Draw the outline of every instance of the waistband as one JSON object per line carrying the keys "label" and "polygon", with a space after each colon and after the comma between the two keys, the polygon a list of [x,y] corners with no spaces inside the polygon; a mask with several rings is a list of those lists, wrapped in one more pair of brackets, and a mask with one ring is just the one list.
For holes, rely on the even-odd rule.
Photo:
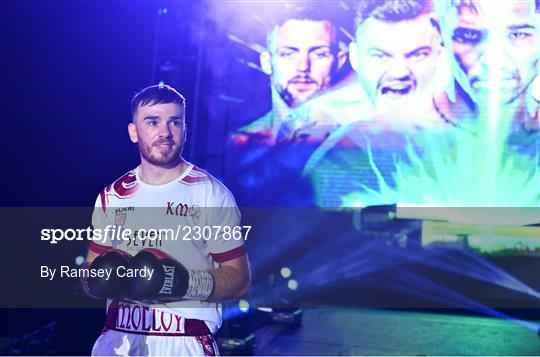
{"label": "waistband", "polygon": [[204,336],[212,334],[204,321],[195,319],[188,319],[164,310],[145,305],[130,302],[114,300],[108,307],[105,325],[105,330],[111,330],[135,334],[154,336]]}

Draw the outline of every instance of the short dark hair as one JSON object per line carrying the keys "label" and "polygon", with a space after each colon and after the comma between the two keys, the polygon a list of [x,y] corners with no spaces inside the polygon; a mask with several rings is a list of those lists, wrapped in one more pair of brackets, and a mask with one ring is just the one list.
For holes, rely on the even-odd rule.
{"label": "short dark hair", "polygon": [[332,25],[332,47],[337,50],[338,44],[338,35],[336,25],[339,21],[339,7],[335,6],[315,6],[308,4],[300,3],[296,4],[286,3],[281,3],[277,10],[277,17],[273,20],[273,25],[267,36],[267,49],[271,51],[273,46],[274,41],[277,30],[289,20],[305,20],[318,22],[327,21]]}
{"label": "short dark hair", "polygon": [[159,84],[146,87],[134,95],[130,103],[132,117],[134,117],[138,107],[141,106],[160,104],[175,103],[181,106],[185,114],[185,100],[184,96],[171,86],[163,84]]}
{"label": "short dark hair", "polygon": [[371,17],[386,22],[396,22],[413,19],[424,13],[428,12],[430,7],[427,0],[361,0],[358,4],[355,21],[355,25],[356,29],[366,20]]}
{"label": "short dark hair", "polygon": [[[458,7],[465,6],[470,8],[474,11],[478,11],[477,6],[478,6],[475,0],[450,0],[449,2],[451,6]],[[535,11],[536,13],[540,13],[540,0],[534,0],[535,6]]]}

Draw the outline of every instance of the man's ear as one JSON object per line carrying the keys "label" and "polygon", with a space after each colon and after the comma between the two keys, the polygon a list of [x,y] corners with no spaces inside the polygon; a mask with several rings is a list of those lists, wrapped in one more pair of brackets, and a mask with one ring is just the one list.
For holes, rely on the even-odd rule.
{"label": "man's ear", "polygon": [[444,47],[444,42],[442,38],[442,35],[439,21],[438,17],[435,13],[431,13],[429,16],[429,19],[432,26],[435,30],[437,38],[437,43],[442,47]]}
{"label": "man's ear", "polygon": [[431,24],[440,36],[441,34],[441,32],[439,20],[438,16],[434,13],[430,13],[432,14],[429,14],[429,19]]}
{"label": "man's ear", "polygon": [[353,41],[349,45],[349,60],[352,67],[355,71],[358,71],[359,69],[358,47],[357,43]]}
{"label": "man's ear", "polygon": [[337,61],[337,70],[340,70],[346,62],[348,55],[347,51],[343,49],[340,49],[337,53],[336,57]]}
{"label": "man's ear", "polygon": [[271,55],[268,51],[265,51],[260,54],[260,64],[262,69],[265,74],[270,75],[272,74]]}
{"label": "man's ear", "polygon": [[186,143],[187,139],[187,126],[185,122],[185,118],[184,120],[183,127],[183,141],[182,145],[184,145]]}
{"label": "man's ear", "polygon": [[129,123],[128,126],[128,131],[130,139],[132,142],[133,143],[137,143],[138,141],[138,137],[135,124],[133,123]]}

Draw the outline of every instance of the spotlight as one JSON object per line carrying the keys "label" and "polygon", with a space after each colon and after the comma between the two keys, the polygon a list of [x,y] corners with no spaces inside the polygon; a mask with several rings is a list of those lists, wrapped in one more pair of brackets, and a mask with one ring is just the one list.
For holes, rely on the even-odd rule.
{"label": "spotlight", "polygon": [[254,346],[255,340],[255,336],[252,334],[250,334],[244,338],[218,338],[217,341],[219,348],[220,353],[223,355],[253,355]]}
{"label": "spotlight", "polygon": [[238,305],[240,311],[244,313],[247,313],[249,311],[250,307],[249,301],[241,299],[243,300],[239,300]]}
{"label": "spotlight", "polygon": [[223,323],[221,328],[216,335],[215,338],[220,350],[221,355],[253,355],[256,339],[253,332],[265,325],[271,322],[269,314],[261,312],[255,308],[246,300],[240,300],[237,302],[228,302],[223,304]]}
{"label": "spotlight", "polygon": [[291,290],[296,291],[298,287],[298,282],[295,280],[294,279],[290,279],[287,283],[287,287]]}
{"label": "spotlight", "polygon": [[77,266],[81,266],[84,262],[84,256],[80,255],[79,255],[75,258],[75,263]]}
{"label": "spotlight", "polygon": [[297,280],[292,278],[292,271],[289,267],[284,267],[268,276],[268,291],[271,293],[267,295],[270,299],[267,303],[274,308],[279,308],[286,307],[284,308],[297,307],[298,305],[298,298],[297,290],[299,285]]}
{"label": "spotlight", "polygon": [[[292,270],[287,267],[283,267],[277,272],[270,274],[268,281],[268,288],[270,292],[271,301],[270,303],[271,307],[268,308],[268,312],[271,318],[272,322],[284,324],[290,326],[301,326],[303,313],[299,304],[298,290],[299,284],[297,280],[292,277]],[[261,308],[259,311],[263,311]]]}
{"label": "spotlight", "polygon": [[286,279],[289,278],[292,274],[292,273],[291,269],[287,267],[282,267],[280,271],[281,276]]}

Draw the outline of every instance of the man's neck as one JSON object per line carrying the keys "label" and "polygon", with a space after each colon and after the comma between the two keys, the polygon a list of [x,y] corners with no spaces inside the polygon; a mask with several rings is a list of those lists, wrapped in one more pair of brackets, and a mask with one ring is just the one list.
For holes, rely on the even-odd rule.
{"label": "man's neck", "polygon": [[283,100],[277,91],[272,87],[272,103],[273,119],[273,123],[272,128],[278,130],[284,118],[288,116],[291,110],[291,109]]}
{"label": "man's neck", "polygon": [[[490,109],[486,100],[480,105],[474,102],[465,92],[461,87],[456,86],[456,98],[454,102],[450,101],[446,93],[439,93],[435,95],[433,104],[439,113],[453,122],[457,123],[467,121],[471,123],[481,120],[487,120],[490,114]],[[523,130],[527,132],[540,130],[538,113],[533,110],[529,110],[524,96],[520,96],[511,103],[501,104],[496,110],[499,120],[506,119],[511,126],[511,132]]]}
{"label": "man's neck", "polygon": [[540,130],[540,108],[537,103],[535,103],[532,101],[528,102],[525,96],[522,96],[514,101],[510,107],[514,109],[512,113],[514,120],[513,125],[514,129],[523,130],[527,132],[537,131]]}
{"label": "man's neck", "polygon": [[451,100],[445,91],[434,93],[432,101],[436,111],[445,121],[449,121],[453,123],[470,122],[478,118],[477,106],[473,102],[460,87],[456,87],[456,95],[453,101]]}
{"label": "man's neck", "polygon": [[188,163],[183,160],[183,158],[179,158],[177,163],[166,167],[154,165],[142,158],[141,160],[141,164],[139,168],[139,178],[145,183],[152,185],[161,185],[166,184],[173,181],[177,179],[184,173],[188,166]]}

